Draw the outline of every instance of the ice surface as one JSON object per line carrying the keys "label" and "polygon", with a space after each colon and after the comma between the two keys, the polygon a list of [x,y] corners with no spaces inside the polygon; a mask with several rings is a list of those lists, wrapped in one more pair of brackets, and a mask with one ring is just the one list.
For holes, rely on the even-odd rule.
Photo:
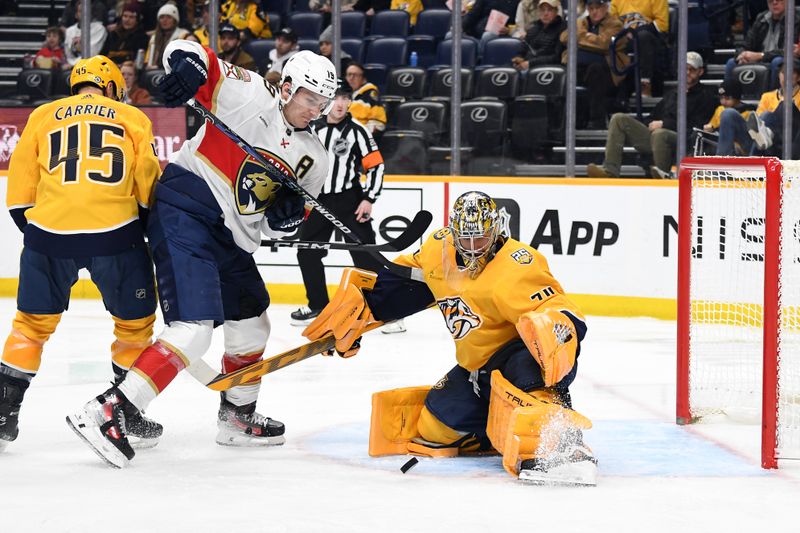
{"label": "ice surface", "polygon": [[[575,407],[596,423],[585,436],[600,462],[597,488],[538,487],[521,484],[503,472],[498,458],[424,459],[404,476],[399,469],[408,457],[369,458],[366,452],[371,393],[381,389],[435,383],[454,363],[452,343],[436,310],[407,319],[408,333],[395,335],[369,334],[358,357],[346,360],[318,356],[266,377],[258,410],[287,424],[287,445],[262,449],[232,449],[214,444],[217,396],[183,373],[152,405],[147,415],[163,423],[166,431],[158,448],[140,451],[128,469],[112,471],[71,433],[63,417],[106,388],[110,375],[108,348],[112,341],[112,326],[99,301],[74,301],[45,350],[43,365],[22,406],[20,436],[0,457],[0,531],[5,532],[217,532],[500,532],[523,531],[582,532],[799,532],[800,524],[796,508],[800,492],[800,462],[782,462],[779,472],[760,470],[758,427],[715,424],[682,427],[674,426],[675,323],[648,319],[589,318],[589,334],[583,348],[578,377],[572,389]],[[290,306],[272,307],[273,336],[266,352],[272,354],[302,342],[299,329],[288,326]],[[223,344],[220,331],[206,359],[217,367]],[[13,300],[5,299],[0,304],[8,328],[15,308]]]}

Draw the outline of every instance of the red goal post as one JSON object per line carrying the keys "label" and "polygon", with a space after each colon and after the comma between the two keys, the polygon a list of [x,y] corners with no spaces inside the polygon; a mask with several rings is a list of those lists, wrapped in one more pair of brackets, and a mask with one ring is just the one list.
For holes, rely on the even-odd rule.
{"label": "red goal post", "polygon": [[777,468],[779,458],[798,457],[800,446],[800,275],[800,177],[800,162],[758,157],[693,157],[682,160],[679,175],[677,374],[676,420],[678,424],[691,423],[709,417],[750,418],[761,425],[761,462],[763,468]]}

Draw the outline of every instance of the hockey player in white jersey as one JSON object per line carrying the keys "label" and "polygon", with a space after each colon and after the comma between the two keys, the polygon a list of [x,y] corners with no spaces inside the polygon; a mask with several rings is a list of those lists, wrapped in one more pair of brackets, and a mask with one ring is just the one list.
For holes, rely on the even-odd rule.
{"label": "hockey player in white jersey", "polygon": [[[177,373],[202,356],[209,348],[214,327],[223,323],[226,349],[222,359],[223,371],[230,372],[261,359],[271,327],[266,312],[270,299],[251,254],[260,246],[261,232],[292,231],[305,217],[304,199],[269,178],[271,174],[214,127],[205,123],[193,138],[186,141],[158,182],[147,229],[156,269],[160,302],[166,326],[154,344],[139,356],[125,380],[95,398],[67,420],[75,431],[107,464],[124,467],[134,455],[125,435],[125,419],[142,410],[173,380]],[[278,168],[316,197],[321,189],[329,166],[326,151],[308,125],[330,107],[336,88],[336,74],[329,60],[311,52],[299,52],[285,63],[279,89],[267,84],[259,75],[218,59],[211,50],[186,40],[169,43],[164,55],[166,75],[161,88],[167,106],[178,106],[193,98],[209,109]],[[284,425],[255,411],[260,382],[222,392],[216,441],[221,445],[248,446],[283,444]]]}

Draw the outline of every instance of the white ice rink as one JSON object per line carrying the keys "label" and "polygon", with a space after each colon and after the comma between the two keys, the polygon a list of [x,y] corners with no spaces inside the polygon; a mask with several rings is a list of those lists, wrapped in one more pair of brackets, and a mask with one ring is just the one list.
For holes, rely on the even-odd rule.
{"label": "white ice rink", "polygon": [[[21,436],[0,455],[0,532],[313,532],[640,532],[800,532],[800,463],[783,463],[781,470],[766,472],[759,468],[759,438],[756,426],[705,425],[686,428],[674,425],[675,323],[655,320],[590,317],[577,380],[571,389],[575,407],[596,424],[585,436],[600,461],[597,488],[536,487],[518,483],[503,471],[498,458],[423,460],[405,476],[399,469],[407,457],[369,458],[367,448],[371,393],[382,389],[435,383],[454,363],[452,344],[438,312],[430,310],[407,320],[408,333],[396,335],[369,334],[358,357],[346,360],[318,356],[269,375],[264,381],[258,410],[287,424],[287,444],[263,449],[231,449],[214,443],[217,396],[183,373],[151,406],[148,415],[164,424],[166,432],[157,448],[140,451],[127,470],[110,470],[73,435],[63,417],[106,388],[110,377],[109,349],[112,327],[99,301],[75,300],[46,348],[40,372],[28,392],[21,413]],[[287,325],[291,306],[272,306],[273,333],[267,352],[268,356],[302,342],[299,329]],[[0,300],[2,327],[8,329],[14,310],[14,300]],[[222,350],[221,330],[205,360],[217,364]]]}

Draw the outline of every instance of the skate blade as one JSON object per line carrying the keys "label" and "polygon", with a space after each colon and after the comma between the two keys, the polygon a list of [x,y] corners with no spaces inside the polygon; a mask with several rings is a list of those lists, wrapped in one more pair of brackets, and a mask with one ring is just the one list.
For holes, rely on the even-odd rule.
{"label": "skate blade", "polygon": [[291,318],[290,323],[291,326],[302,327],[308,326],[315,319],[305,319],[301,320],[297,319],[292,319]]}
{"label": "skate blade", "polygon": [[97,427],[88,425],[81,422],[79,415],[67,415],[66,421],[72,430],[107,464],[112,467],[120,469],[125,467],[130,461],[112,445],[108,444],[106,440],[102,435]]}
{"label": "skate blade", "polygon": [[0,453],[2,453],[6,448],[11,441],[3,440],[5,439],[0,439]]}
{"label": "skate blade", "polygon": [[596,486],[597,468],[595,464],[589,461],[582,461],[578,463],[569,463],[552,468],[546,472],[531,470],[523,470],[518,474],[518,479],[526,483],[538,485],[579,486]]}
{"label": "skate blade", "polygon": [[394,323],[390,323],[380,328],[381,334],[390,334],[403,333],[407,331],[405,326]]}
{"label": "skate blade", "polygon": [[159,442],[159,438],[142,438],[138,437],[128,434],[127,436],[129,444],[133,449],[137,450],[141,450],[153,448],[157,446]]}
{"label": "skate blade", "polygon": [[223,446],[240,447],[254,447],[279,446],[285,444],[285,438],[283,435],[268,437],[255,437],[244,434],[240,432],[232,432],[220,430],[216,437],[216,443]]}

